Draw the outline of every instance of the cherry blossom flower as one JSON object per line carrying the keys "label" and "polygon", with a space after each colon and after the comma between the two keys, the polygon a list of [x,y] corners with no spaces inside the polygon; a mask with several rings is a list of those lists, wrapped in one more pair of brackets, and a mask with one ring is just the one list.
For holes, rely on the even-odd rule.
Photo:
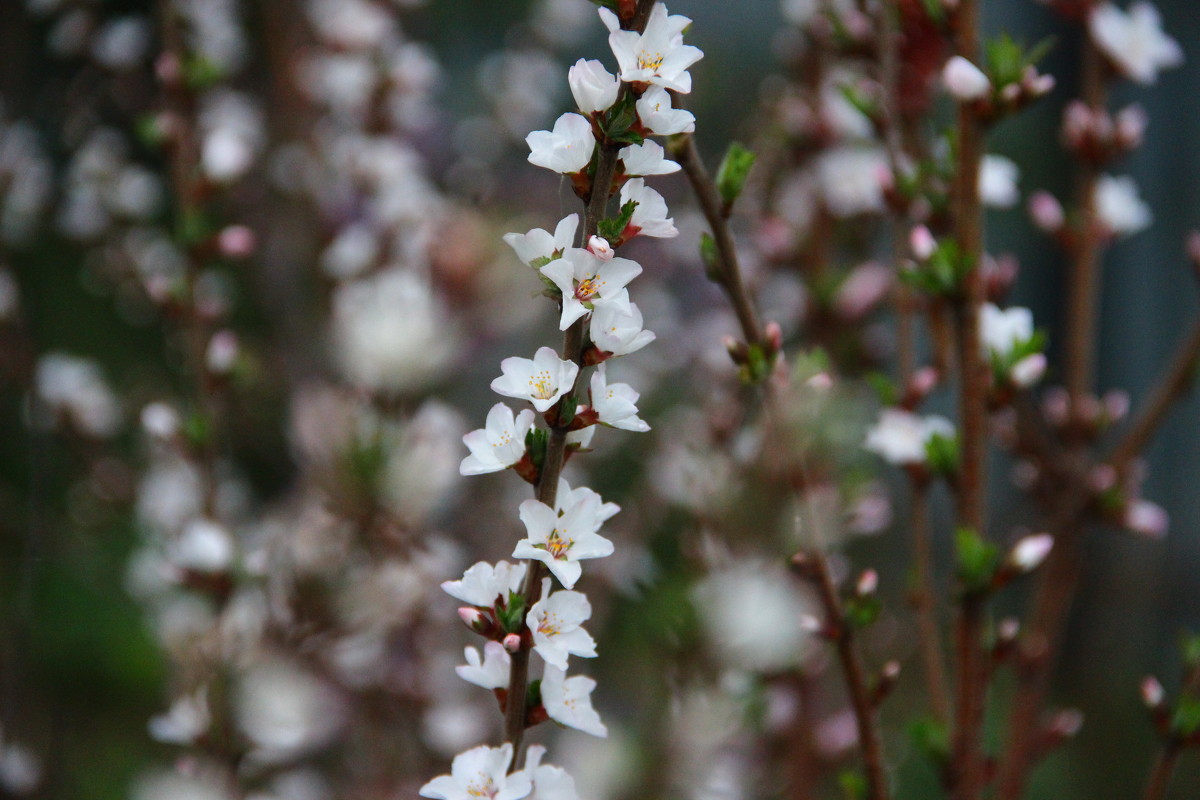
{"label": "cherry blossom flower", "polygon": [[469,646],[463,649],[467,664],[454,667],[455,671],[463,680],[486,689],[507,688],[511,669],[511,656],[500,642],[490,641],[485,643],[482,661],[478,649]]}
{"label": "cherry blossom flower", "polygon": [[489,563],[481,561],[466,570],[461,580],[443,582],[440,587],[450,596],[476,607],[490,608],[500,600],[507,601],[510,593],[520,592],[526,571],[526,563],[511,564],[505,561],[498,561],[494,567]]}
{"label": "cherry blossom flower", "polygon": [[949,93],[958,101],[965,102],[981,99],[987,96],[991,91],[991,84],[987,76],[976,66],[964,57],[955,55],[948,60],[942,72],[942,82]]}
{"label": "cherry blossom flower", "polygon": [[591,125],[587,118],[577,113],[565,113],[557,119],[552,131],[533,131],[525,139],[531,151],[528,159],[531,164],[564,174],[573,174],[582,171],[590,162],[596,144]]}
{"label": "cherry blossom flower", "polygon": [[534,267],[539,268],[549,261],[557,258],[573,245],[579,220],[579,214],[571,214],[559,221],[553,234],[543,229],[536,228],[524,234],[508,233],[503,236],[503,240],[511,247],[522,262]]}
{"label": "cherry blossom flower", "polygon": [[1179,66],[1184,60],[1183,52],[1177,41],[1161,30],[1161,17],[1156,7],[1150,2],[1135,2],[1126,13],[1109,1],[1092,7],[1088,20],[1088,29],[1095,44],[1127,78],[1135,82],[1146,85],[1155,83],[1160,70]]}
{"label": "cherry blossom flower", "polygon": [[889,462],[898,465],[923,464],[927,457],[926,444],[936,435],[953,438],[955,431],[954,425],[947,419],[937,415],[921,417],[911,412],[896,408],[884,408],[878,421],[868,432],[864,444],[866,449],[876,453]]}
{"label": "cherry blossom flower", "polygon": [[541,600],[532,607],[526,617],[526,623],[532,634],[534,648],[545,662],[566,670],[569,656],[593,657],[597,655],[593,638],[582,627],[582,623],[590,619],[591,607],[586,595],[572,591],[549,592],[549,579],[546,579]]}
{"label": "cherry blossom flower", "polygon": [[598,737],[607,737],[607,730],[592,705],[590,696],[596,685],[594,680],[585,676],[566,677],[566,670],[547,664],[544,670],[541,686],[542,703],[549,717],[562,725],[580,730]]}
{"label": "cherry blossom flower", "polygon": [[568,80],[571,91],[579,110],[586,114],[590,114],[608,109],[617,101],[620,85],[615,75],[608,72],[600,61],[579,59],[568,71]]}
{"label": "cherry blossom flower", "polygon": [[535,499],[524,500],[519,507],[519,515],[527,530],[528,537],[520,540],[512,554],[514,558],[528,558],[543,562],[566,589],[572,589],[583,572],[579,560],[609,556],[614,550],[612,542],[596,533],[601,525],[599,497],[595,495],[564,507],[561,514]]}
{"label": "cherry blossom flower", "polygon": [[540,764],[545,754],[545,747],[538,745],[530,745],[526,755],[524,772],[528,774],[533,784],[533,792],[530,796],[530,800],[579,800],[579,796],[572,776],[560,767]]}
{"label": "cherry blossom flower", "polygon": [[598,506],[596,517],[598,531],[599,525],[613,517],[620,511],[620,507],[615,503],[603,501],[600,495],[589,487],[583,486],[573,489],[565,478],[560,478],[556,495],[556,509],[560,514],[570,506],[584,502],[595,502]]}
{"label": "cherry blossom flower", "polygon": [[986,355],[1003,360],[1011,354],[1014,350],[1034,337],[1034,323],[1032,313],[1027,307],[1012,307],[1002,310],[993,304],[985,302],[980,311],[980,341]]}
{"label": "cherry blossom flower", "polygon": [[619,150],[619,156],[623,164],[624,171],[627,176],[642,176],[671,174],[682,169],[678,163],[665,158],[665,150],[656,142],[648,140],[639,145],[631,145]]}
{"label": "cherry blossom flower", "polygon": [[562,292],[562,308],[559,329],[564,330],[591,310],[595,301],[602,299],[628,306],[628,295],[623,289],[631,280],[642,272],[642,267],[632,260],[618,257],[603,259],[586,249],[573,248],[566,251],[561,259],[554,260],[542,267],[541,272],[552,281]]}
{"label": "cherry blossom flower", "polygon": [[1017,164],[1010,159],[999,155],[989,154],[983,157],[980,170],[979,191],[982,204],[995,208],[1006,209],[1014,207],[1020,201],[1020,194],[1017,184],[1019,173]]}
{"label": "cherry blossom flower", "polygon": [[1053,548],[1054,540],[1050,534],[1037,534],[1024,537],[1016,543],[1009,554],[1009,560],[1015,570],[1028,574],[1042,564]]}
{"label": "cherry blossom flower", "polygon": [[670,95],[664,88],[652,86],[636,102],[636,111],[641,124],[654,135],[664,136],[695,131],[695,119],[692,113],[683,109],[673,109]]}
{"label": "cherry blossom flower", "polygon": [[501,362],[502,375],[491,382],[491,389],[501,395],[530,401],[538,412],[546,412],[567,392],[573,387],[578,371],[578,365],[571,361],[560,359],[556,351],[548,347],[541,347],[532,360],[518,357],[508,357]]}
{"label": "cherry blossom flower", "polygon": [[532,790],[529,774],[523,770],[509,775],[507,771],[512,759],[512,743],[507,743],[498,748],[483,746],[475,747],[456,756],[452,763],[450,775],[439,776],[422,786],[419,792],[420,796],[437,800],[518,800],[527,796]]}
{"label": "cherry blossom flower", "polygon": [[601,351],[612,356],[623,356],[640,350],[656,338],[655,333],[643,329],[643,316],[635,303],[628,302],[626,307],[622,303],[619,295],[612,302],[604,301],[594,303],[594,310],[590,321],[589,332],[594,345]]}
{"label": "cherry blossom flower", "polygon": [[1139,197],[1137,187],[1132,177],[1126,176],[1115,177],[1110,175],[1101,175],[1097,181],[1093,196],[1097,221],[1113,236],[1131,235],[1143,230],[1152,224],[1153,218],[1149,206]]}
{"label": "cherry blossom flower", "polygon": [[638,204],[634,211],[624,235],[628,238],[637,235],[641,235],[660,238],[668,238],[677,236],[678,232],[673,223],[673,219],[666,216],[668,210],[664,198],[656,191],[646,186],[642,178],[634,178],[621,187],[620,202],[621,207],[632,200]]}
{"label": "cherry blossom flower", "polygon": [[591,378],[590,385],[591,404],[597,413],[600,423],[629,431],[644,432],[650,430],[650,426],[637,416],[638,412],[636,403],[641,395],[626,383],[607,384],[606,364],[600,363]]}
{"label": "cherry blossom flower", "polygon": [[534,421],[534,413],[526,408],[514,417],[513,411],[503,403],[498,403],[489,411],[484,429],[477,429],[463,436],[463,442],[471,452],[462,461],[459,468],[460,474],[466,476],[496,472],[509,468],[521,460],[525,453],[525,438]]}
{"label": "cherry blossom flower", "polygon": [[620,68],[619,76],[621,81],[647,83],[688,94],[691,88],[691,76],[686,70],[704,56],[699,48],[683,44],[682,31],[691,23],[690,19],[681,15],[669,15],[665,5],[656,3],[642,33],[620,29],[615,15],[607,9],[601,9],[601,17],[610,31],[609,43]]}

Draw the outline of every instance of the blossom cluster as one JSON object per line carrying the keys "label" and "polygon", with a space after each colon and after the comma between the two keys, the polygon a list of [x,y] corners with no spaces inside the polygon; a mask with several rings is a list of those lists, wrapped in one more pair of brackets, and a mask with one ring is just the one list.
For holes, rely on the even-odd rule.
{"label": "blossom cluster", "polygon": [[[532,358],[504,358],[491,390],[531,406],[517,411],[501,401],[490,409],[484,426],[462,437],[469,451],[459,467],[464,476],[512,469],[538,489],[538,497],[522,501],[517,513],[527,532],[511,553],[520,562],[477,563],[442,589],[464,604],[458,615],[471,630],[487,639],[481,651],[469,646],[457,674],[468,682],[493,691],[504,709],[521,698],[525,687],[513,685],[513,654],[530,649],[544,662],[541,679],[531,685],[523,722],[526,727],[548,719],[599,737],[608,731],[589,700],[596,682],[587,676],[568,676],[569,657],[596,657],[594,638],[582,627],[593,611],[587,596],[575,589],[583,574],[583,561],[612,555],[615,545],[599,531],[620,509],[586,486],[573,487],[546,465],[590,447],[597,426],[643,432],[650,429],[637,408],[639,393],[628,384],[609,381],[607,361],[636,352],[655,340],[629,290],[644,267],[614,251],[636,236],[669,238],[678,234],[662,196],[646,184],[646,178],[679,171],[662,146],[648,138],[693,131],[694,117],[672,105],[671,94],[691,91],[690,68],[703,54],[682,40],[690,20],[655,3],[641,31],[630,29],[633,17],[623,3],[624,17],[605,7],[599,10],[618,69],[614,75],[598,60],[579,60],[567,73],[577,110],[560,115],[551,129],[528,134],[529,162],[566,176],[588,206],[589,216],[567,215],[551,232],[540,228],[503,237],[523,264],[534,271],[559,306],[558,329],[567,332],[563,353],[541,346]],[[534,792],[544,800],[577,797],[572,778],[559,768],[541,764],[542,749],[532,747],[522,770],[516,770],[512,741],[499,748],[477,747],[455,757],[450,773],[426,783],[420,794],[441,800],[461,800],[481,794],[515,800]],[[619,212],[605,219],[609,196],[618,192]],[[582,371],[592,368],[585,399],[581,392]],[[549,459],[546,449],[558,446],[564,451]]]}

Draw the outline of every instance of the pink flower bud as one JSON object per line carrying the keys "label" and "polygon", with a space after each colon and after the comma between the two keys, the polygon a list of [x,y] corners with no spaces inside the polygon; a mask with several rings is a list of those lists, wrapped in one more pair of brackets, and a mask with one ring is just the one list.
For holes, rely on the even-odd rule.
{"label": "pink flower bud", "polygon": [[1123,520],[1123,524],[1135,533],[1155,539],[1162,539],[1166,534],[1169,523],[1168,513],[1159,505],[1142,499],[1131,501],[1126,507]]}
{"label": "pink flower bud", "polygon": [[940,374],[937,369],[931,366],[926,366],[915,371],[910,377],[908,391],[918,400],[926,397],[935,389],[940,381]]}
{"label": "pink flower bud", "polygon": [[609,261],[616,255],[608,240],[597,235],[594,235],[589,238],[587,249],[601,261]]}
{"label": "pink flower bud", "polygon": [[895,660],[890,660],[884,664],[881,670],[881,677],[888,681],[895,681],[899,676],[901,672],[901,664]]}
{"label": "pink flower bud", "polygon": [[1165,691],[1160,682],[1154,676],[1148,676],[1141,681],[1140,690],[1143,701],[1148,708],[1155,709],[1159,707],[1164,703],[1165,697]]}
{"label": "pink flower bud", "polygon": [[1003,87],[1000,92],[1001,99],[1008,103],[1014,103],[1022,96],[1023,88],[1021,84],[1012,83]]}
{"label": "pink flower bud", "polygon": [[1020,623],[1018,619],[1014,617],[1005,617],[999,624],[997,630],[997,637],[1000,642],[1005,643],[1010,643],[1015,641],[1019,635],[1020,631]]}
{"label": "pink flower bud", "polygon": [[240,350],[237,337],[232,331],[222,330],[214,334],[209,342],[206,355],[206,361],[209,371],[218,375],[228,374],[233,368],[236,363]]}
{"label": "pink flower bud", "polygon": [[1070,413],[1070,397],[1066,390],[1061,387],[1053,387],[1044,393],[1042,405],[1043,413],[1049,423],[1055,426],[1062,426],[1068,422]]}
{"label": "pink flower bud", "polygon": [[223,256],[233,259],[242,259],[251,256],[257,248],[257,238],[255,234],[249,227],[241,225],[232,225],[223,229],[218,236],[217,243],[218,250]]}
{"label": "pink flower bud", "polygon": [[1111,490],[1116,486],[1118,477],[1116,470],[1110,465],[1106,464],[1102,464],[1094,468],[1089,474],[1087,479],[1088,486],[1095,492],[1105,492]]}
{"label": "pink flower bud", "polygon": [[474,629],[483,622],[483,615],[477,608],[463,606],[458,609],[457,613],[461,621],[470,628]]}
{"label": "pink flower bud", "polygon": [[910,248],[915,258],[919,261],[928,260],[936,250],[937,243],[929,229],[922,224],[913,228],[909,237]]}
{"label": "pink flower bud", "polygon": [[860,596],[865,597],[873,594],[877,591],[878,585],[878,573],[873,569],[868,569],[861,574],[856,585],[856,593]]}
{"label": "pink flower bud", "polygon": [[519,634],[511,633],[506,635],[502,641],[503,648],[510,653],[515,653],[521,648],[521,638]]}
{"label": "pink flower bud", "polygon": [[965,102],[982,99],[990,93],[992,87],[988,77],[975,65],[961,56],[953,56],[946,64],[942,73],[942,82],[949,93],[958,101]]}
{"label": "pink flower bud", "polygon": [[1106,417],[1111,424],[1119,421],[1127,415],[1131,407],[1131,403],[1129,393],[1123,390],[1115,389],[1106,393],[1102,399]]}
{"label": "pink flower bud", "polygon": [[1034,353],[1022,359],[1012,366],[1009,377],[1016,386],[1023,388],[1027,388],[1037,383],[1045,373],[1047,366],[1047,359],[1043,353]]}
{"label": "pink flower bud", "polygon": [[1036,534],[1022,539],[1015,545],[1010,554],[1009,559],[1014,568],[1023,573],[1031,572],[1042,564],[1052,549],[1054,544],[1053,537],[1048,534]]}
{"label": "pink flower bud", "polygon": [[768,346],[772,352],[778,352],[782,349],[783,343],[783,334],[782,329],[779,323],[775,321],[768,321],[764,327],[764,335]]}
{"label": "pink flower bud", "polygon": [[1052,91],[1057,81],[1051,74],[1038,74],[1035,67],[1031,65],[1024,70],[1021,83],[1026,94],[1031,98],[1038,98]]}
{"label": "pink flower bud", "polygon": [[1122,149],[1129,150],[1138,147],[1142,142],[1145,129],[1148,123],[1148,118],[1146,113],[1140,105],[1135,104],[1126,107],[1117,113],[1115,120],[1115,136],[1118,144]]}
{"label": "pink flower bud", "polygon": [[1053,715],[1048,724],[1047,731],[1058,738],[1072,738],[1077,735],[1084,725],[1084,714],[1077,709],[1062,709]]}
{"label": "pink flower bud", "polygon": [[1054,233],[1060,230],[1065,222],[1065,213],[1061,204],[1054,196],[1045,191],[1038,191],[1031,195],[1028,202],[1028,210],[1033,223],[1041,230],[1048,233]]}

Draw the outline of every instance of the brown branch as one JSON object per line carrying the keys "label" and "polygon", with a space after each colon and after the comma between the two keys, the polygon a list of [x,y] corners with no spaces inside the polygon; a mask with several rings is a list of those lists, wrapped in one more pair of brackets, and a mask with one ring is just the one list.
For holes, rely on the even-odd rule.
{"label": "brown branch", "polygon": [[1176,401],[1192,384],[1200,359],[1200,321],[1196,321],[1187,339],[1180,343],[1168,369],[1155,386],[1144,406],[1113,450],[1108,461],[1119,473],[1124,471],[1135,457],[1141,454],[1172,408]]}
{"label": "brown branch", "polygon": [[[522,760],[520,756],[525,732],[530,646],[522,636],[522,644],[512,658],[505,714],[505,740],[513,745],[513,759],[509,768],[515,772]],[[592,180],[592,189],[586,205],[579,242],[582,247],[597,232],[599,223],[606,215],[618,158],[619,145],[602,141]],[[536,499],[553,509],[556,505],[558,484],[566,454],[567,428],[559,423],[551,428],[545,456],[536,487]],[[584,339],[584,319],[579,319],[564,332],[561,357],[580,364]],[[542,579],[546,570],[541,562],[528,560],[523,593],[526,608],[530,608],[540,599]],[[655,0],[639,0],[629,29],[642,31],[653,7]],[[557,420],[561,419],[559,412],[568,398],[574,397],[579,378],[577,373],[576,383],[553,408],[549,418]],[[623,95],[631,90],[625,83],[622,88]]]}
{"label": "brown branch", "polygon": [[927,692],[933,716],[940,722],[947,723],[950,718],[951,708],[937,612],[937,595],[933,565],[932,532],[930,524],[928,491],[924,485],[913,484],[910,511],[915,587],[910,594],[910,601],[916,615],[920,654],[926,681]]}
{"label": "brown branch", "polygon": [[1164,743],[1157,757],[1141,800],[1164,800],[1167,790],[1182,750],[1181,744],[1173,739]]}

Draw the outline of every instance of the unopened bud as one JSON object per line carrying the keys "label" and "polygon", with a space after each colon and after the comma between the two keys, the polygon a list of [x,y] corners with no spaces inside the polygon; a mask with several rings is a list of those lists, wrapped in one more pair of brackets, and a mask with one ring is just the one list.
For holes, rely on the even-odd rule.
{"label": "unopened bud", "polygon": [[1027,388],[1038,382],[1046,372],[1047,366],[1047,360],[1045,355],[1041,353],[1033,353],[1014,364],[1009,373],[1009,377],[1016,386],[1023,388]]}
{"label": "unopened bud", "polygon": [[521,638],[519,634],[511,633],[506,635],[502,641],[503,648],[510,653],[514,653],[518,652],[521,646]]}
{"label": "unopened bud", "polygon": [[164,440],[171,439],[178,433],[180,426],[179,416],[175,409],[165,403],[159,402],[154,402],[145,406],[141,413],[141,423],[144,430],[152,437]]}
{"label": "unopened bud", "polygon": [[874,594],[878,587],[878,573],[873,569],[868,569],[861,574],[856,584],[856,592],[859,596],[864,597]]}
{"label": "unopened bud", "polygon": [[1053,387],[1044,393],[1042,405],[1043,413],[1050,424],[1060,428],[1069,421],[1071,404],[1068,392],[1063,387]]}
{"label": "unopened bud", "polygon": [[958,101],[965,102],[982,99],[990,93],[992,87],[988,77],[975,65],[963,57],[957,55],[949,59],[942,72],[942,82],[949,93]]}
{"label": "unopened bud", "polygon": [[1103,396],[1102,401],[1107,419],[1110,424],[1118,422],[1128,414],[1131,404],[1129,393],[1122,390],[1115,389],[1109,391]]}
{"label": "unopened bud", "polygon": [[225,228],[219,233],[217,240],[218,251],[225,257],[233,259],[242,259],[247,258],[253,254],[257,248],[257,236],[249,227],[242,225],[233,225]]}
{"label": "unopened bud", "polygon": [[1000,98],[1007,103],[1015,103],[1019,100],[1023,93],[1023,85],[1015,83],[1011,83],[1004,86],[1000,91]]}
{"label": "unopened bud", "polygon": [[1147,537],[1155,539],[1162,539],[1166,534],[1169,523],[1168,513],[1160,506],[1152,502],[1142,499],[1131,501],[1127,506],[1123,518],[1123,524],[1132,531]]}
{"label": "unopened bud", "polygon": [[925,366],[913,372],[910,378],[907,391],[918,402],[928,396],[937,386],[940,380],[940,372],[932,366]]}
{"label": "unopened bud", "polygon": [[1115,120],[1115,136],[1119,147],[1124,150],[1130,150],[1139,146],[1142,142],[1148,119],[1146,112],[1140,105],[1135,104],[1126,107],[1117,113]]}
{"label": "unopened bud", "polygon": [[164,52],[157,57],[154,66],[155,74],[162,84],[168,86],[179,86],[183,77],[183,71],[181,61],[174,53]]}
{"label": "unopened bud", "polygon": [[910,248],[915,258],[919,261],[924,261],[929,259],[933,254],[936,249],[936,241],[928,228],[924,224],[913,228],[910,233],[909,240]]}
{"label": "unopened bud", "polygon": [[1015,642],[1020,633],[1020,621],[1014,617],[1005,617],[999,624],[997,628],[997,639],[999,643],[1006,645]]}
{"label": "unopened bud", "polygon": [[1145,705],[1152,710],[1156,710],[1162,706],[1165,700],[1165,690],[1159,681],[1154,676],[1147,676],[1142,681],[1140,687],[1141,696]]}
{"label": "unopened bud", "polygon": [[1061,709],[1052,716],[1047,725],[1047,732],[1056,739],[1067,739],[1075,737],[1083,727],[1084,721],[1084,714],[1077,709]]}
{"label": "unopened bud", "polygon": [[1029,98],[1034,99],[1045,95],[1052,91],[1056,84],[1054,76],[1047,74],[1038,74],[1035,67],[1030,65],[1024,71],[1021,83],[1025,93]]}
{"label": "unopened bud", "polygon": [[1028,210],[1033,223],[1041,230],[1047,233],[1055,233],[1062,229],[1065,222],[1065,212],[1060,202],[1047,191],[1038,191],[1031,195],[1028,202]]}
{"label": "unopened bud", "polygon": [[1053,548],[1054,540],[1050,534],[1038,534],[1025,537],[1018,542],[1010,553],[1009,559],[1014,568],[1021,572],[1027,573],[1032,571],[1042,564]]}
{"label": "unopened bud", "polygon": [[770,321],[766,323],[763,331],[766,343],[771,352],[776,353],[782,350],[783,342],[783,334],[782,329],[779,323],[775,321]]}
{"label": "unopened bud", "polygon": [[239,353],[239,346],[237,337],[232,331],[224,330],[214,334],[210,340],[206,355],[206,361],[209,371],[217,375],[224,375],[229,373],[236,363]]}
{"label": "unopened bud", "polygon": [[1101,464],[1092,469],[1087,476],[1087,483],[1090,489],[1095,492],[1106,492],[1112,489],[1117,485],[1118,475],[1116,470],[1111,465],[1105,464]]}
{"label": "unopened bud", "polygon": [[460,607],[457,611],[459,618],[468,628],[475,629],[483,623],[484,619],[482,614],[478,609],[471,607]]}
{"label": "unopened bud", "polygon": [[609,261],[616,255],[609,241],[606,239],[597,235],[594,235],[589,238],[587,248],[592,254],[602,261]]}

